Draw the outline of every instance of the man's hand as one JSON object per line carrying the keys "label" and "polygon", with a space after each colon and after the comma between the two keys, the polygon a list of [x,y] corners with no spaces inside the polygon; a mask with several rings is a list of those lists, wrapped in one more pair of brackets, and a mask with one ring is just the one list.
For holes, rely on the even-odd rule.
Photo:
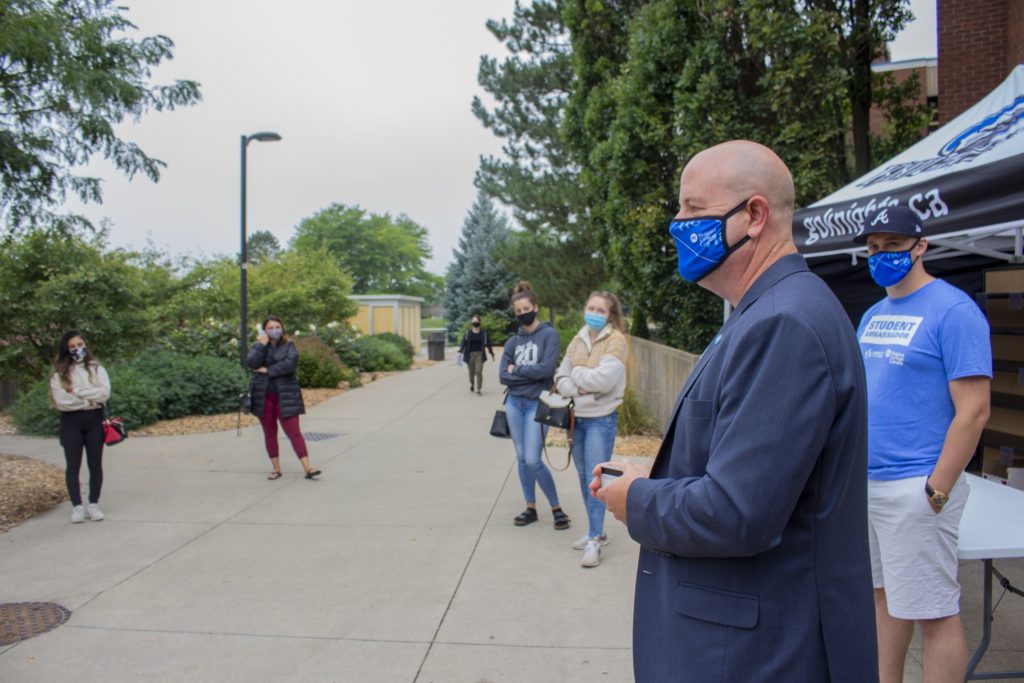
{"label": "man's hand", "polygon": [[260,367],[255,370],[255,372],[259,373],[266,374],[268,371],[267,367]]}
{"label": "man's hand", "polygon": [[[611,462],[598,465],[593,471],[594,478],[589,486],[592,496],[605,503],[609,512],[618,520],[624,524],[627,524],[627,501],[628,491],[633,481],[639,478],[648,478],[650,474],[650,467],[641,467],[627,459],[617,462]],[[601,487],[601,468],[605,464],[612,465],[623,470],[623,475],[607,487]]]}

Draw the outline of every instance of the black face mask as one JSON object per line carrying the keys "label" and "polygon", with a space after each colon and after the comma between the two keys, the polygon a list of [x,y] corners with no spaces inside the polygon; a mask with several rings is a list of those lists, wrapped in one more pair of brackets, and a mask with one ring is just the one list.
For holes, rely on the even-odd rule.
{"label": "black face mask", "polygon": [[472,327],[474,328],[478,328],[480,327],[480,323],[479,321],[476,321],[472,322]]}
{"label": "black face mask", "polygon": [[524,326],[528,327],[536,320],[537,311],[531,311],[516,316],[517,320]]}

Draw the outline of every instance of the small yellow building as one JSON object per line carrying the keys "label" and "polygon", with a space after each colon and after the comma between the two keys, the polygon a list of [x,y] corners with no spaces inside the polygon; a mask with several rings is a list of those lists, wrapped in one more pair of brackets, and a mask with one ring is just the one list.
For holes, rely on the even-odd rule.
{"label": "small yellow building", "polygon": [[401,335],[410,341],[415,349],[419,349],[421,345],[421,310],[424,298],[405,295],[351,295],[350,298],[358,303],[359,309],[356,315],[350,319],[363,335],[370,335],[391,332]]}

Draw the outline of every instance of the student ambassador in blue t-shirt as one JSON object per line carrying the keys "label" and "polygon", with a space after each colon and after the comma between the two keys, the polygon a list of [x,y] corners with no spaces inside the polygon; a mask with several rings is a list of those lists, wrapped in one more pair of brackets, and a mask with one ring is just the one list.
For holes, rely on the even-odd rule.
{"label": "student ambassador in blue t-shirt", "polygon": [[966,293],[927,274],[921,260],[928,246],[918,217],[908,208],[896,206],[868,215],[863,234],[853,241],[868,244],[870,274],[877,284],[886,288],[887,297],[866,311],[857,330],[868,386],[868,477],[870,541],[878,632],[881,683],[901,680],[915,621],[921,624],[924,641],[924,679],[930,681],[962,681],[966,669],[967,653],[959,612],[959,584],[957,578],[958,525],[970,490],[962,475],[988,418],[992,364],[987,320]]}

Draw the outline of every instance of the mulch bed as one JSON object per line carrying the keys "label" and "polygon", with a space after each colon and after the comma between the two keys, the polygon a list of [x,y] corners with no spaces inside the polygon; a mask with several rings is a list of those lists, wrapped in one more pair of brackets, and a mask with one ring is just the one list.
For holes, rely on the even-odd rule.
{"label": "mulch bed", "polygon": [[[613,450],[614,456],[641,457],[655,457],[662,441],[661,437],[649,435],[629,435],[627,436],[617,436]],[[547,445],[557,447],[567,447],[567,441],[563,431],[548,437]]]}
{"label": "mulch bed", "polygon": [[64,472],[61,468],[25,457],[0,454],[0,532],[5,532],[26,519],[43,512],[68,499],[65,483]]}

